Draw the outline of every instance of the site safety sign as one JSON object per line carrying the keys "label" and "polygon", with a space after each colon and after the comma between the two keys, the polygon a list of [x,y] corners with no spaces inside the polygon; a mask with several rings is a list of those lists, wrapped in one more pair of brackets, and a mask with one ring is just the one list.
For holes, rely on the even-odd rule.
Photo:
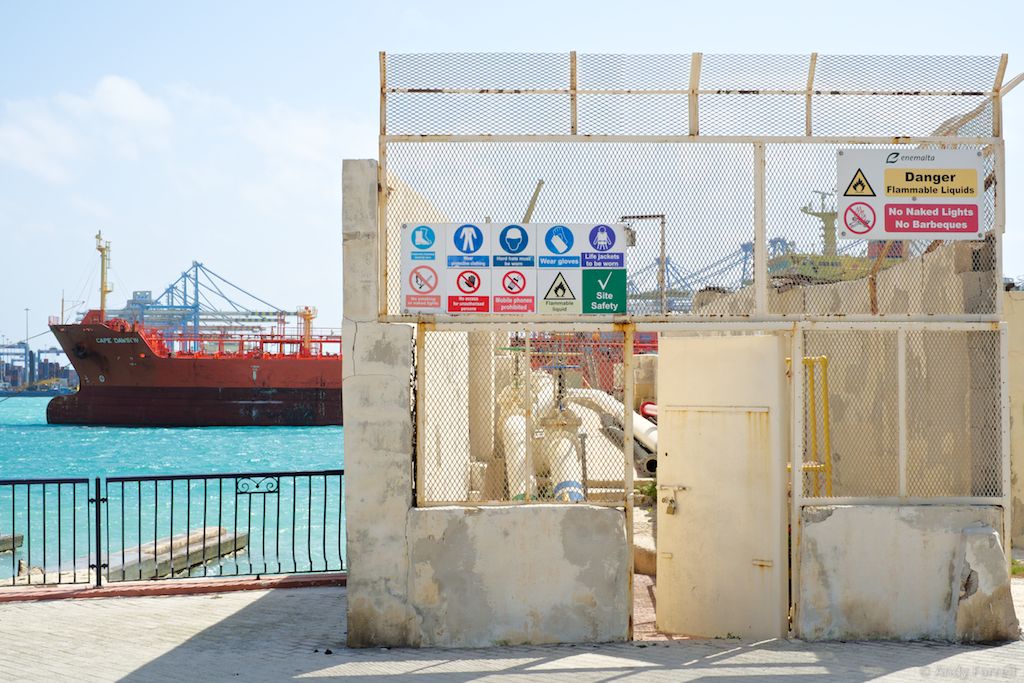
{"label": "site safety sign", "polygon": [[975,150],[904,149],[842,149],[837,152],[837,227],[840,238],[880,240],[976,240],[985,237],[981,218],[981,203],[984,193],[984,166],[982,154]]}
{"label": "site safety sign", "polygon": [[623,224],[607,223],[576,224],[424,223],[402,225],[401,257],[402,277],[401,306],[403,313],[462,314],[579,314],[612,315],[626,313],[626,237]]}

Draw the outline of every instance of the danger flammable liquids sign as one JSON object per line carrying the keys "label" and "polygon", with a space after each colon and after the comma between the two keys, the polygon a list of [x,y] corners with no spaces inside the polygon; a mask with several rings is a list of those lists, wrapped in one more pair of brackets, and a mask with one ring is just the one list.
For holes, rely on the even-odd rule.
{"label": "danger flammable liquids sign", "polygon": [[837,152],[837,228],[839,238],[879,240],[955,240],[975,240],[983,237],[987,228],[982,222],[981,203],[984,193],[984,159],[977,150],[878,149],[844,149]]}

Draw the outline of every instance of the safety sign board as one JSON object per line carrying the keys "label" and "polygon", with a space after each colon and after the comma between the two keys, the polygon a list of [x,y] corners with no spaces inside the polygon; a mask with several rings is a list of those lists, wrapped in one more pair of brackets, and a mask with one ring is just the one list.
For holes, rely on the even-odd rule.
{"label": "safety sign board", "polygon": [[538,251],[538,266],[542,268],[559,268],[580,267],[581,242],[574,233],[570,226],[562,225],[551,225],[543,229],[543,242]]}
{"label": "safety sign board", "polygon": [[572,314],[621,315],[626,313],[626,262],[627,244],[625,226],[615,223],[564,224],[466,223],[410,223],[402,226],[401,255],[402,278],[401,307],[403,313],[467,314]]}
{"label": "safety sign board", "polygon": [[524,267],[531,268],[535,266],[536,250],[534,235],[534,227],[530,225],[512,225],[501,226],[497,231],[496,242],[493,255],[493,266],[498,267]]}
{"label": "safety sign board", "polygon": [[585,268],[624,268],[624,254],[621,245],[616,249],[617,234],[612,226],[600,224],[592,227],[588,235],[588,243],[581,254],[581,266]]}
{"label": "safety sign board", "polygon": [[863,235],[871,231],[875,224],[876,220],[876,215],[872,206],[864,202],[854,202],[847,207],[843,215],[843,222],[846,230],[857,235]]}
{"label": "safety sign board", "polygon": [[449,268],[476,267],[487,268],[489,264],[488,235],[481,227],[473,224],[462,224],[450,231],[449,247],[447,253],[447,264]]}
{"label": "safety sign board", "polygon": [[524,314],[536,312],[536,270],[532,268],[521,268],[515,269],[493,268],[492,287],[493,313],[517,313]]}
{"label": "safety sign board", "polygon": [[426,225],[421,225],[414,228],[411,233],[411,242],[413,249],[410,256],[414,260],[436,260],[436,253],[433,249],[436,243],[436,237],[435,233],[431,227]]}
{"label": "safety sign board", "polygon": [[582,290],[582,271],[577,270],[560,270],[540,271],[538,283],[539,312],[545,313],[578,314],[582,312],[581,300],[579,295]]}
{"label": "safety sign board", "polygon": [[846,189],[843,196],[850,197],[872,197],[876,196],[873,189],[863,173],[862,169],[858,168]]}
{"label": "safety sign board", "polygon": [[837,206],[839,237],[850,239],[891,240],[916,239],[928,240],[983,239],[986,227],[981,220],[981,201],[984,194],[984,161],[980,151],[960,149],[953,150],[907,149],[845,149],[837,151]]}
{"label": "safety sign board", "polygon": [[403,224],[401,233],[402,249],[401,275],[402,289],[402,308],[405,312],[418,313],[442,313],[442,300],[443,283],[441,283],[444,252],[444,231],[437,226],[424,224]]}
{"label": "safety sign board", "polygon": [[490,300],[489,294],[490,284],[486,279],[487,271],[482,269],[454,269],[448,268],[448,274],[447,303],[446,312],[453,313],[488,313]]}
{"label": "safety sign board", "polygon": [[616,269],[598,270],[583,270],[582,287],[582,313],[601,314],[624,314],[626,310],[626,269]]}

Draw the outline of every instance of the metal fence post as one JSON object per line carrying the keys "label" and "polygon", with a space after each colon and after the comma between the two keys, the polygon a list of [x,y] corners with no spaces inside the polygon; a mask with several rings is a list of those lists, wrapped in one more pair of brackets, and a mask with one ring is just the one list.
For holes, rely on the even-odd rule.
{"label": "metal fence post", "polygon": [[102,540],[101,519],[101,505],[106,499],[101,497],[101,488],[100,477],[94,478],[94,497],[92,502],[94,502],[95,548],[94,560],[95,574],[95,586],[98,588],[102,587],[102,570],[105,565],[102,562],[102,555],[101,544]]}

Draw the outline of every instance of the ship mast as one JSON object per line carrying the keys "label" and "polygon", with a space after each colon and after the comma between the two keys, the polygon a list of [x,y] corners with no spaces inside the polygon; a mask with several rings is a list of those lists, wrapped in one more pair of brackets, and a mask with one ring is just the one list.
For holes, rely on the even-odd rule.
{"label": "ship mast", "polygon": [[837,255],[836,240],[836,213],[835,209],[829,210],[826,204],[826,198],[830,196],[834,196],[834,193],[819,191],[812,192],[820,196],[820,206],[816,211],[813,207],[813,202],[799,209],[804,213],[815,217],[822,221],[823,231],[823,255],[833,257]]}
{"label": "ship mast", "polygon": [[311,351],[312,323],[313,319],[317,316],[317,308],[303,305],[295,314],[301,318],[303,323],[302,334],[302,351],[303,355],[309,355]]}
{"label": "ship mast", "polygon": [[96,248],[100,255],[100,322],[104,322],[106,314],[106,296],[114,290],[112,284],[108,284],[107,275],[109,264],[111,246],[109,241],[103,241],[101,231],[98,231],[96,237]]}

